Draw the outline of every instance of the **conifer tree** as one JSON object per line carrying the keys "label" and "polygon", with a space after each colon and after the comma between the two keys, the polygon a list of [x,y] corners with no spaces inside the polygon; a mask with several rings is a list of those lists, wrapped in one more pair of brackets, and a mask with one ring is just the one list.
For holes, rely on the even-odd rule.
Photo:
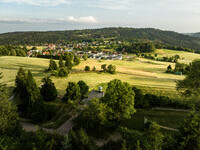
{"label": "conifer tree", "polygon": [[37,85],[34,79],[33,78],[31,71],[28,71],[27,79],[26,84],[26,89],[25,94],[26,92],[26,98],[24,100],[28,102],[27,115],[28,117],[33,119],[35,121],[41,121],[39,120],[43,119],[45,110],[42,96],[40,92],[40,90]]}
{"label": "conifer tree", "polygon": [[64,64],[62,55],[60,55],[59,64],[59,68],[65,67],[65,64]]}
{"label": "conifer tree", "polygon": [[74,53],[72,52],[70,52],[69,55],[70,60],[73,61],[74,59]]}
{"label": "conifer tree", "polygon": [[89,88],[89,87],[85,82],[81,80],[81,81],[78,82],[79,88],[80,86],[81,98],[84,98],[88,92]]}
{"label": "conifer tree", "polygon": [[[14,136],[19,134],[21,130],[21,125],[20,127],[19,119],[15,105],[13,105],[11,101],[8,100],[8,96],[7,91],[5,87],[5,85],[2,85],[0,82],[0,137],[4,135],[10,136]],[[3,77],[1,72],[0,75],[0,80]]]}
{"label": "conifer tree", "polygon": [[65,66],[70,70],[72,69],[73,65],[73,64],[69,56],[67,57],[66,58]]}
{"label": "conifer tree", "polygon": [[146,126],[146,131],[144,135],[144,138],[145,136],[147,140],[147,144],[145,144],[146,149],[155,150],[160,150],[162,149],[163,141],[163,137],[164,137],[162,133],[160,131],[160,126],[154,122],[148,121],[150,122],[147,122],[145,126]]}
{"label": "conifer tree", "polygon": [[63,101],[69,102],[67,101],[71,100],[75,101],[75,100],[79,101],[81,97],[80,88],[78,84],[74,82],[69,82],[67,87],[65,96],[63,97]]}
{"label": "conifer tree", "polygon": [[51,58],[49,65],[48,71],[51,71],[59,69],[58,68],[56,62]]}
{"label": "conifer tree", "polygon": [[42,82],[45,84],[43,84],[41,89],[40,90],[41,94],[43,97],[44,101],[54,101],[57,97],[57,93],[58,93],[56,88],[54,84],[50,78],[51,77],[46,77],[42,79]]}
{"label": "conifer tree", "polygon": [[79,58],[76,56],[74,56],[74,65],[79,65],[80,63],[80,58]]}
{"label": "conifer tree", "polygon": [[26,111],[27,106],[28,108],[28,103],[24,100],[26,97],[25,90],[26,92],[26,84],[27,76],[25,70],[23,68],[19,68],[19,70],[17,74],[15,82],[15,86],[16,86],[14,90],[15,96],[18,100],[18,110],[23,113],[27,112]]}
{"label": "conifer tree", "polygon": [[199,150],[200,148],[200,114],[197,112],[196,112],[194,108],[193,109],[189,114],[187,118],[185,120],[182,125],[179,129],[180,132],[178,141],[179,147],[180,150],[184,149],[185,150],[190,150],[188,149],[195,150]]}

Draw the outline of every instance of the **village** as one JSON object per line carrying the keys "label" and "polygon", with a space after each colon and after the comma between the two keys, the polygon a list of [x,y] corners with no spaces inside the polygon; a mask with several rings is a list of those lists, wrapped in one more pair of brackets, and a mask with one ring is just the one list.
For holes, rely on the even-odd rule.
{"label": "village", "polygon": [[42,50],[37,49],[37,46],[31,47],[33,48],[27,51],[27,56],[30,57],[36,57],[39,55],[47,55],[56,56],[65,55],[63,54],[67,52],[71,52],[75,53],[75,55],[81,58],[84,56],[82,55],[87,55],[88,57],[89,58],[94,59],[98,59],[98,60],[102,59],[109,60],[122,60],[123,56],[123,51],[121,52],[105,50],[100,49],[99,46],[101,44],[95,43],[93,43],[93,44],[95,48],[90,48],[92,47],[87,45],[89,44],[85,42],[81,43],[64,45],[58,44],[49,44],[44,46]]}

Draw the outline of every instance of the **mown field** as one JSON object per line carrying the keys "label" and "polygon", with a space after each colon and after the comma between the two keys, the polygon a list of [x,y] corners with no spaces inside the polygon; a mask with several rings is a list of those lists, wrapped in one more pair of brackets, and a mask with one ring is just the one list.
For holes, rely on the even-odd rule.
{"label": "mown field", "polygon": [[[60,95],[64,95],[67,84],[70,81],[78,82],[79,80],[83,80],[90,86],[90,90],[95,89],[100,85],[102,85],[105,91],[106,84],[111,80],[114,79],[119,79],[141,88],[146,92],[153,93],[153,94],[169,96],[174,97],[179,97],[179,96],[175,89],[176,85],[175,80],[183,80],[184,76],[169,74],[165,73],[167,67],[170,63],[174,68],[175,64],[166,62],[156,61],[140,58],[132,61],[108,60],[102,61],[90,59],[86,61],[82,60],[80,65],[74,67],[73,72],[69,77],[65,78],[60,78],[52,77],[53,81],[58,89]],[[41,85],[41,79],[44,77],[49,75],[48,73],[44,73],[44,69],[48,68],[49,63],[49,59],[34,58],[20,57],[7,56],[3,57],[0,57],[0,72],[3,72],[4,77],[1,81],[11,87],[15,86],[15,77],[20,66],[27,70],[31,70],[39,86]],[[185,61],[190,62],[194,59],[200,58],[200,55],[191,53],[177,51],[167,50],[157,50],[158,56],[169,56],[179,54]],[[102,64],[111,64],[116,65],[117,69],[117,74],[112,75],[107,73],[87,72],[83,72],[86,65],[90,66],[92,68],[94,65],[99,71]]]}

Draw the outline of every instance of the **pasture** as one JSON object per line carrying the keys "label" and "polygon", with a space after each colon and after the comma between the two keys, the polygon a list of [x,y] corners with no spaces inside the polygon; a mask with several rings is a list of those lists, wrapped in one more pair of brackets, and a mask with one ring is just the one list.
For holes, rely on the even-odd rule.
{"label": "pasture", "polygon": [[[63,95],[69,81],[76,82],[83,80],[90,86],[90,90],[97,89],[101,85],[105,88],[107,83],[111,80],[115,79],[119,79],[132,85],[134,85],[144,90],[144,92],[148,92],[154,94],[175,97],[179,97],[179,96],[175,89],[176,85],[175,80],[181,80],[185,77],[183,76],[165,73],[167,67],[170,63],[174,68],[175,64],[173,63],[149,60],[147,59],[140,58],[132,61],[110,60],[97,60],[89,59],[86,61],[82,60],[80,65],[74,67],[72,73],[69,77],[63,78],[51,77],[56,86],[58,90],[60,95]],[[0,72],[3,72],[4,77],[1,81],[9,87],[14,87],[15,83],[15,78],[17,74],[18,68],[22,67],[26,70],[31,70],[36,81],[39,87],[41,84],[41,79],[46,76],[50,75],[49,73],[45,73],[44,69],[48,68],[49,63],[49,59],[48,59],[21,57],[6,56],[4,57],[0,57]],[[101,70],[101,64],[111,64],[116,65],[117,70],[117,74],[111,75],[111,74],[95,72],[84,72],[85,66],[90,66],[91,70],[94,65],[98,70]],[[187,60],[193,61],[192,56],[194,56],[194,59],[200,57],[200,55],[196,54],[178,51],[166,50],[156,50],[159,52],[158,57],[161,55],[166,56],[174,55],[178,52],[182,59],[183,56]]]}

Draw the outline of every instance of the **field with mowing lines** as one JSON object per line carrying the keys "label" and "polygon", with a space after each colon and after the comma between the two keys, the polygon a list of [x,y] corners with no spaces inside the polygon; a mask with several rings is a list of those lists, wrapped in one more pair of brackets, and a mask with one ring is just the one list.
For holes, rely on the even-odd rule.
{"label": "field with mowing lines", "polygon": [[[175,87],[176,85],[175,80],[183,80],[184,76],[169,74],[165,73],[167,67],[170,63],[174,68],[175,64],[173,63],[151,60],[140,58],[132,61],[108,60],[97,60],[89,59],[86,61],[82,60],[80,65],[74,67],[73,72],[69,77],[63,78],[51,77],[56,86],[58,90],[60,95],[64,95],[67,84],[70,81],[78,82],[79,80],[83,80],[90,86],[90,90],[95,89],[101,85],[105,88],[107,83],[111,80],[115,79],[119,79],[123,81],[123,82],[127,82],[138,87],[143,88],[144,92],[148,92],[153,94],[169,96],[174,97],[180,97],[177,93]],[[49,59],[34,58],[22,57],[4,56],[6,57],[0,57],[0,72],[3,72],[4,77],[1,81],[9,86],[7,87],[13,87],[15,84],[15,78],[19,67],[23,67],[26,70],[31,70],[36,81],[41,86],[41,79],[46,76],[51,75],[48,73],[44,73],[44,69],[48,68],[49,63]],[[111,75],[112,74],[93,72],[84,72],[85,66],[91,66],[91,70],[94,65],[98,70],[101,70],[101,64],[111,64],[116,65],[117,69],[117,74]],[[200,57],[200,55],[196,54],[178,51],[166,50],[157,50],[158,57],[163,56],[167,56],[178,54],[183,57],[187,60],[193,61],[192,56],[194,56],[194,59]]]}

